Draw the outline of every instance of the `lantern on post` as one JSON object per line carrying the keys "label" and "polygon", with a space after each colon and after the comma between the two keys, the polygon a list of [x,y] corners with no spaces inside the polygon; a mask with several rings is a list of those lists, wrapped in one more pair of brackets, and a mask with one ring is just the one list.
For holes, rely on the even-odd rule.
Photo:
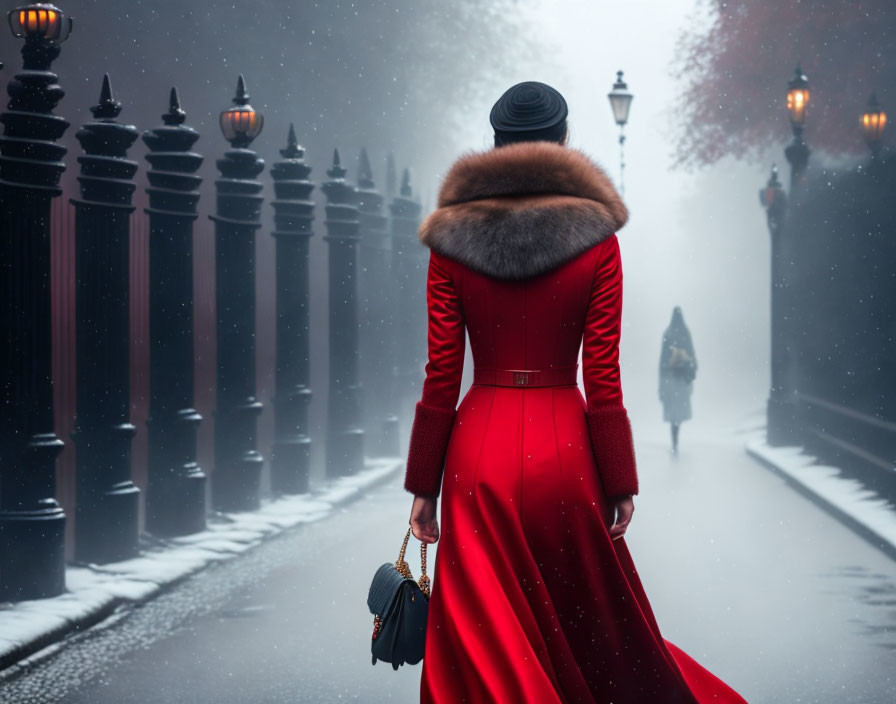
{"label": "lantern on post", "polygon": [[11,10],[8,14],[8,19],[10,27],[14,36],[28,40],[61,43],[65,41],[71,33],[72,25],[72,18],[65,16],[60,9],[51,4],[45,3],[35,3]]}
{"label": "lantern on post", "polygon": [[887,116],[877,99],[876,94],[872,93],[870,97],[866,108],[863,112],[860,119],[860,125],[867,143],[874,157],[878,155],[880,151],[882,135],[887,123]]}
{"label": "lantern on post", "polygon": [[788,83],[788,88],[786,96],[786,103],[795,137],[799,136],[802,132],[805,123],[806,111],[810,98],[810,93],[808,79],[802,71],[801,67],[797,65],[794,76]]}
{"label": "lantern on post", "polygon": [[794,76],[788,83],[786,98],[786,106],[789,113],[793,134],[793,141],[785,150],[786,157],[791,166],[791,191],[802,180],[808,161],[810,150],[803,138],[807,107],[810,99],[809,81],[798,64]]}
{"label": "lantern on post", "polygon": [[257,448],[257,418],[264,408],[257,398],[255,365],[256,275],[255,256],[257,230],[261,227],[262,185],[256,178],[264,168],[264,161],[248,147],[261,131],[264,119],[250,106],[244,79],[239,75],[233,107],[220,113],[221,131],[232,147],[216,163],[221,176],[216,180],[217,204],[216,213],[210,217],[215,223],[217,385],[215,419],[215,468],[212,478],[213,505],[218,511],[255,510],[260,504],[260,483],[263,458]]}
{"label": "lantern on post", "polygon": [[0,601],[51,597],[65,592],[65,513],[56,499],[56,459],[63,446],[54,429],[51,278],[51,202],[62,193],[59,184],[66,147],[57,143],[70,124],[52,111],[65,94],[51,68],[71,30],[71,21],[52,5],[32,4],[13,9],[7,16],[13,35],[26,39],[22,48],[23,68],[7,86],[9,101],[0,119],[0,257],[0,326],[6,339],[0,347],[0,388],[4,388],[0,414],[0,451],[4,458],[0,474]]}
{"label": "lantern on post", "polygon": [[623,70],[617,71],[617,78],[608,97],[616,124],[620,126],[619,146],[620,144],[620,191],[624,196],[624,146],[625,140],[624,127],[627,123],[631,104],[633,96],[628,90],[627,85],[623,79]]}
{"label": "lantern on post", "polygon": [[14,36],[26,39],[21,51],[24,61],[23,69],[33,71],[48,71],[52,63],[60,53],[60,45],[70,36],[73,20],[53,5],[45,3],[34,3],[13,9],[8,14],[9,26]]}
{"label": "lantern on post", "polygon": [[233,99],[234,106],[221,112],[219,122],[221,130],[225,138],[235,148],[247,148],[252,142],[262,131],[264,120],[262,114],[257,112],[249,103],[249,96],[246,91],[244,79],[241,74],[238,79],[236,94]]}

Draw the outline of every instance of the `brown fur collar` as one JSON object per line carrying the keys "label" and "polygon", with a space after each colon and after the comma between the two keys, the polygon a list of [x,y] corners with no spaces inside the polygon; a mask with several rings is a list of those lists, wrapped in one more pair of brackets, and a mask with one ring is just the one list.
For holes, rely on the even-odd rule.
{"label": "brown fur collar", "polygon": [[524,279],[557,267],[605,239],[624,225],[628,216],[627,209],[606,173],[582,152],[549,142],[523,142],[463,156],[454,164],[445,178],[439,196],[439,207],[420,225],[419,236],[421,242],[435,251],[489,276],[506,279]]}

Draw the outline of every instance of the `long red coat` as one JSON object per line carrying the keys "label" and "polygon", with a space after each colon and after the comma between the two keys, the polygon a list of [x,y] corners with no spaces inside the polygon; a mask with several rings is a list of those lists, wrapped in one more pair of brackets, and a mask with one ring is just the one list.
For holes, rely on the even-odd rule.
{"label": "long red coat", "polygon": [[[421,701],[447,704],[593,702],[602,704],[744,702],[734,691],[661,636],[624,540],[610,540],[607,527],[609,498],[638,492],[634,450],[620,385],[618,358],[623,274],[616,232],[627,220],[626,209],[606,175],[583,154],[546,141],[511,145],[460,159],[445,178],[437,209],[420,228],[421,241],[431,249],[428,277],[429,360],[411,434],[405,487],[416,495],[442,496],[440,545],[436,562],[421,686]],[[457,407],[467,331],[475,363],[474,385]],[[576,385],[576,364],[581,346],[585,397]]]}

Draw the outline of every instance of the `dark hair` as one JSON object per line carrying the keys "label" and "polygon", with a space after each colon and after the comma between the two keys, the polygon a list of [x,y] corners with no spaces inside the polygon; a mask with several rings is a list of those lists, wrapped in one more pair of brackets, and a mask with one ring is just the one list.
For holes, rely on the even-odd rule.
{"label": "dark hair", "polygon": [[509,144],[526,141],[546,141],[564,144],[567,136],[568,130],[567,120],[548,128],[537,130],[508,132],[495,130],[494,137],[495,147],[499,147]]}

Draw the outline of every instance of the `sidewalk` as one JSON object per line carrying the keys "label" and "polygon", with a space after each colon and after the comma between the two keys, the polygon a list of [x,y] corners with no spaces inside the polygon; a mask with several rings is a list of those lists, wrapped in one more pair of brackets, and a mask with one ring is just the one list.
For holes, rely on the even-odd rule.
{"label": "sidewalk", "polygon": [[217,561],[231,559],[267,539],[299,524],[317,521],[330,515],[336,507],[349,503],[363,496],[365,491],[392,478],[404,465],[400,458],[366,459],[366,469],[357,475],[336,479],[310,494],[281,497],[264,502],[259,511],[208,515],[208,529],[199,533],[166,540],[149,537],[152,542],[137,558],[110,564],[66,567],[67,593],[52,598],[0,604],[0,681],[7,668],[49,646],[62,647],[58,642],[71,633],[83,630],[119,612],[150,599],[169,587]]}
{"label": "sidewalk", "polygon": [[839,468],[818,463],[817,457],[804,453],[802,447],[772,447],[766,444],[764,430],[749,432],[746,448],[748,454],[780,476],[798,491],[863,537],[891,558],[896,560],[896,506],[867,488],[859,481],[843,476]]}

